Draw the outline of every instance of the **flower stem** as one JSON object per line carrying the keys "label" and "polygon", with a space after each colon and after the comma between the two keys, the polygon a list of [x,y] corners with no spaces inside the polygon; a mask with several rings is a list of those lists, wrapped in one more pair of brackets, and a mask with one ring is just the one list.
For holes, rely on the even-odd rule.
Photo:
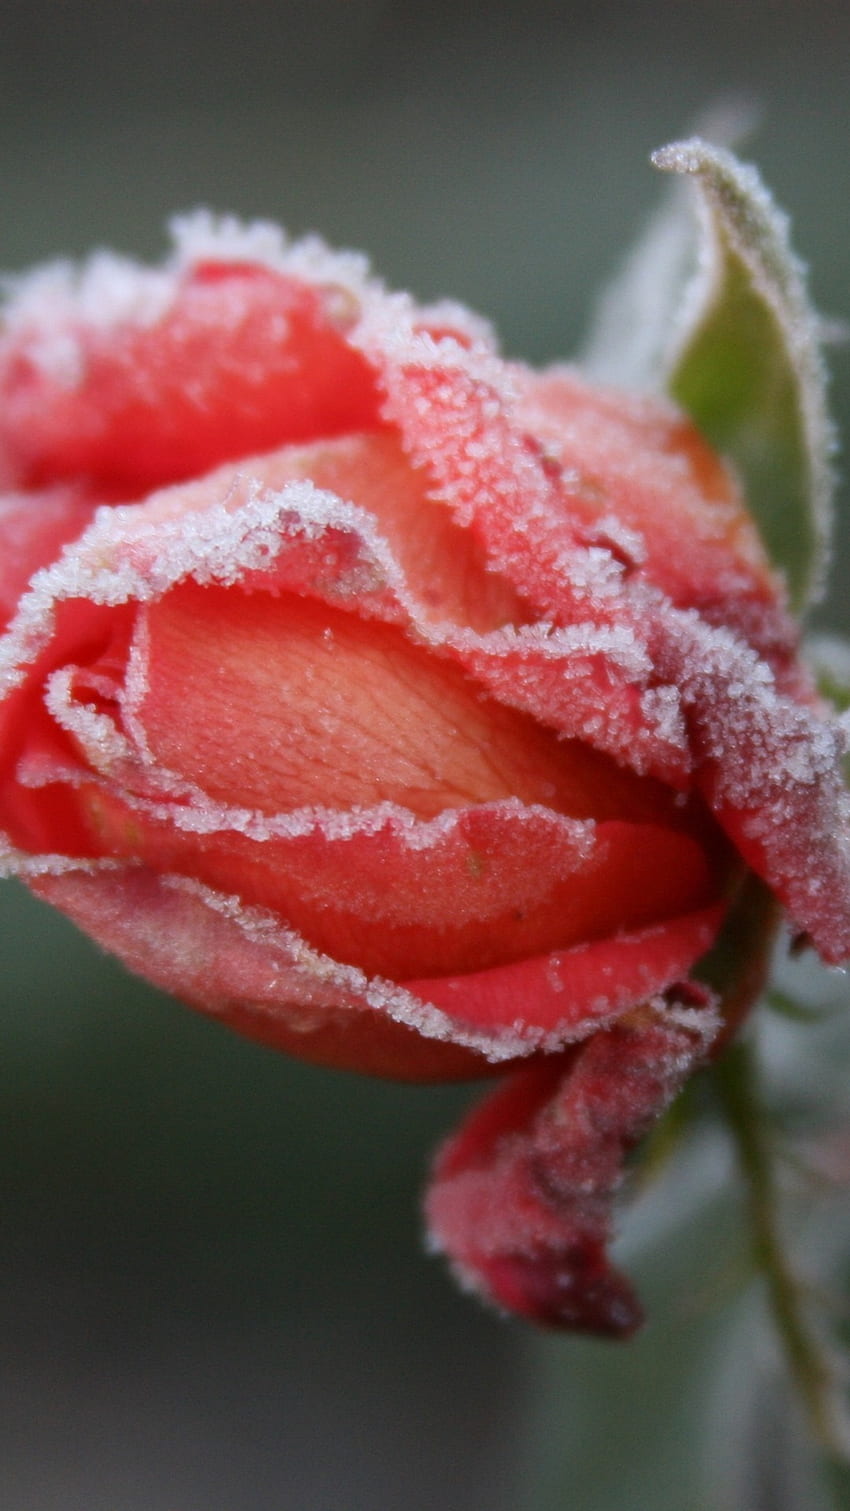
{"label": "flower stem", "polygon": [[827,1456],[833,1471],[848,1463],[847,1437],[834,1365],[828,1349],[811,1322],[805,1286],[789,1265],[781,1229],[771,1130],[759,1096],[759,1080],[754,1045],[745,1038],[734,1043],[712,1069],[746,1187],[754,1262],[766,1285],[769,1303],[791,1377],[799,1393],[814,1440]]}

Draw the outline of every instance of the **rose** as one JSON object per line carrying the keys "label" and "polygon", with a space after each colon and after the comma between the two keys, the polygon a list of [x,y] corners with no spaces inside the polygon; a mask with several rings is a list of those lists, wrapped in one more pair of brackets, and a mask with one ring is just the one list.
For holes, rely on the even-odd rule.
{"label": "rose", "polygon": [[831,961],[850,951],[850,887],[842,832],[839,745],[797,660],[797,632],[734,481],[684,418],[666,403],[592,391],[566,368],[539,375],[499,358],[488,329],[454,305],[425,309],[379,288],[356,260],[201,219],[183,227],[175,259],[155,273],[101,256],[78,275],[52,269],[24,280],[10,303],[0,356],[3,560],[0,569],[0,811],[4,864],[138,972],[252,1036],[309,1059],[418,1080],[515,1072],[440,1156],[428,1205],[433,1233],[467,1279],[503,1304],[548,1322],[627,1332],[638,1318],[631,1290],[603,1253],[622,1157],[704,1054],[718,1028],[710,994],[690,972],[717,938],[751,867]]}

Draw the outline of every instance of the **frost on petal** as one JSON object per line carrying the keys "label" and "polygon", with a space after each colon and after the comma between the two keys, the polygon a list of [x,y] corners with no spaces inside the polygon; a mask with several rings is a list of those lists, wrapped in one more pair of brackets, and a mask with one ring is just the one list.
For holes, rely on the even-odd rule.
{"label": "frost on petal", "polygon": [[482,542],[491,567],[505,575],[543,618],[570,613],[572,596],[581,604],[593,597],[601,614],[605,597],[610,601],[617,575],[602,553],[588,558],[559,484],[558,469],[552,470],[532,436],[514,421],[515,386],[506,365],[448,340],[435,342],[411,332],[406,342],[401,331],[365,343],[385,390],[384,416],[396,425],[413,464],[426,468],[434,489],[460,524]]}
{"label": "frost on petal", "polygon": [[670,402],[590,388],[575,371],[557,367],[541,374],[522,374],[523,392],[518,411],[523,421],[563,466],[570,481],[571,508],[589,527],[596,526],[602,539],[610,530],[612,547],[621,553],[634,574],[645,576],[676,603],[706,611],[717,605],[734,615],[742,599],[773,605],[780,589],[734,477],[687,419]]}
{"label": "frost on petal", "polygon": [[480,634],[503,625],[524,624],[529,612],[510,583],[490,568],[485,556],[473,537],[454,522],[444,504],[430,497],[427,475],[411,466],[396,436],[391,433],[360,432],[303,446],[289,446],[268,454],[243,459],[231,470],[270,490],[298,481],[309,481],[315,488],[344,500],[369,520],[396,563],[422,624],[465,627]]}
{"label": "frost on petal", "polygon": [[491,1074],[498,1063],[531,1053],[536,1045],[508,1028],[461,1023],[392,982],[367,976],[318,952],[272,914],[181,876],[160,874],[139,866],[72,867],[67,864],[49,870],[42,866],[27,878],[34,893],[58,908],[131,969],[163,989],[253,1039],[306,1060],[399,1079],[422,1080],[466,1079]]}
{"label": "frost on petal", "polygon": [[667,674],[678,682],[688,714],[699,770],[699,783],[716,816],[748,863],[776,892],[797,927],[809,934],[825,960],[835,964],[850,957],[850,802],[841,770],[846,740],[839,722],[815,706],[799,702],[784,693],[770,667],[729,631],[710,627],[691,613],[662,616],[658,656]]}
{"label": "frost on petal", "polygon": [[[671,793],[657,782],[643,781],[587,743],[590,726],[598,748],[630,739],[633,769],[649,744],[655,766],[661,763],[660,733],[669,714],[670,772],[680,773],[683,727],[659,695],[632,690],[629,704],[610,710],[602,661],[612,641],[574,633],[436,637],[422,645],[423,622],[404,623],[404,600],[385,594],[385,623],[337,609],[325,561],[319,574],[307,572],[303,543],[288,539],[267,578],[276,585],[289,577],[296,590],[237,594],[213,584],[182,583],[139,612],[133,650],[136,668],[123,705],[154,760],[222,800],[272,811],[316,804],[333,808],[394,802],[425,818],[448,808],[513,796],[579,817],[673,817]],[[646,736],[648,698],[654,697],[655,739]],[[250,752],[239,739],[240,728],[252,729]],[[324,601],[317,601],[303,589],[324,587]],[[340,551],[330,532],[323,545]],[[232,729],[233,740],[220,739],[222,729]]]}
{"label": "frost on petal", "polygon": [[[399,626],[376,623],[297,594],[235,594],[224,588],[183,583],[140,614],[137,638],[145,691],[135,700],[134,717],[155,759],[225,802],[274,811],[314,804],[339,809],[386,802],[403,805],[421,817],[431,817],[446,809],[514,794],[530,802],[555,800],[571,765],[552,734],[487,699],[451,663],[412,643]],[[243,729],[252,730],[249,744],[239,738]]]}
{"label": "frost on petal", "polygon": [[142,506],[129,505],[99,510],[93,523],[56,563],[36,574],[0,647],[0,696],[22,680],[27,663],[32,664],[54,636],[57,605],[77,603],[92,609],[155,601],[185,578],[208,584],[255,586],[274,592],[288,588],[311,591],[382,610],[390,616],[396,611],[390,580],[394,571],[393,561],[360,512],[308,482],[293,482],[279,491],[253,486],[249,478],[219,480],[214,473],[210,486],[168,489],[154,495]]}
{"label": "frost on petal", "polygon": [[[514,799],[577,819],[623,820],[677,831],[659,838],[678,850],[669,874],[684,888],[699,871],[688,858],[702,849],[681,832],[684,815],[667,791],[637,780],[579,742],[564,741],[512,711],[503,674],[499,700],[482,699],[487,664],[502,665],[492,634],[440,633],[423,618],[400,565],[376,530],[376,520],[356,505],[296,477],[268,489],[223,469],[196,483],[159,492],[144,505],[107,508],[60,562],[38,574],[0,651],[10,720],[26,702],[31,715],[14,721],[30,733],[44,684],[59,764],[84,755],[94,772],[118,785],[111,794],[82,795],[99,832],[119,848],[139,824],[109,820],[122,788],[140,818],[142,802],[171,806],[147,811],[146,840],[167,850],[163,827],[171,833],[171,865],[187,854],[180,835],[233,831],[254,841],[286,838],[289,829],[248,831],[238,809],[270,815],[309,806],[371,808],[389,800],[424,818],[462,805]],[[577,673],[588,657],[584,634],[565,631],[525,638],[538,651],[528,667],[532,678],[547,670],[552,691],[567,680],[564,651],[578,651]],[[234,865],[256,901],[276,905],[255,879],[275,868],[239,858],[230,837],[218,847],[221,864]],[[49,767],[27,750],[27,790],[45,787]],[[630,672],[641,655],[612,631],[611,643]],[[469,671],[478,647],[478,685],[458,676],[453,659]],[[320,780],[322,751],[330,749],[340,768]],[[647,876],[633,891],[643,904],[658,893]],[[609,912],[624,901],[634,924],[629,900],[612,891]],[[115,681],[122,635],[126,674]],[[239,734],[249,726],[255,731],[249,748]],[[292,750],[301,750],[300,771],[293,769]],[[209,843],[202,864],[216,855]],[[104,719],[115,720],[112,739]]]}
{"label": "frost on petal", "polygon": [[485,637],[453,636],[447,647],[463,668],[501,702],[524,711],[567,738],[580,740],[642,774],[646,773],[678,787],[686,786],[690,773],[691,755],[678,692],[674,685],[657,685],[655,669],[643,643],[626,624],[598,628],[593,624],[581,623],[558,629],[545,625],[492,633]]}
{"label": "frost on petal", "polygon": [[[92,851],[80,817],[74,786],[86,770],[81,754],[56,720],[51,706],[51,688],[58,697],[64,662],[74,661],[83,647],[92,660],[108,659],[110,646],[127,642],[127,614],[123,607],[109,610],[83,599],[56,600],[34,588],[24,599],[29,608],[17,616],[10,631],[0,641],[0,820],[14,846],[36,853],[60,853],[81,858]],[[53,568],[35,576],[48,578]]]}
{"label": "frost on petal", "polygon": [[406,989],[464,1022],[510,1028],[531,1045],[552,1052],[573,1040],[580,1039],[685,977],[693,965],[714,943],[722,914],[720,906],[678,917],[635,933],[621,932],[611,937],[465,976],[405,982]]}
{"label": "frost on petal", "polygon": [[93,515],[95,504],[76,487],[58,486],[37,492],[0,494],[0,535],[4,544],[0,561],[0,633],[4,630],[34,573],[57,558],[62,548],[81,534]]}
{"label": "frost on petal", "polygon": [[[380,376],[386,397],[383,412],[398,428],[409,457],[429,477],[433,494],[479,546],[491,570],[508,581],[526,607],[524,619],[536,621],[532,632],[515,643],[507,633],[482,645],[455,636],[450,647],[475,675],[564,732],[581,738],[642,770],[681,781],[688,764],[680,734],[669,717],[669,707],[643,695],[651,690],[652,670],[643,636],[644,596],[629,603],[628,566],[608,535],[588,531],[581,510],[573,507],[571,476],[520,421],[515,401],[525,379],[486,353],[449,340],[430,341],[413,331],[387,333],[381,326],[360,336]],[[571,642],[544,644],[548,634],[566,629]],[[572,679],[568,695],[564,691],[564,675]],[[548,673],[546,660],[559,662]]]}
{"label": "frost on petal", "polygon": [[[452,1041],[438,1013],[411,1001],[389,983],[369,983],[362,974],[315,953],[272,915],[245,906],[240,899],[205,888],[186,878],[158,874],[133,866],[101,871],[79,870],[31,877],[30,889],[63,912],[103,946],[147,980],[254,1039],[302,1058],[394,1077],[418,1079],[462,1077],[481,1073],[480,1053]],[[422,1028],[430,1027],[434,1042],[423,1042]]]}
{"label": "frost on petal", "polygon": [[[330,435],[377,424],[376,393],[366,361],[347,343],[334,300],[319,288],[254,265],[218,263],[198,264],[182,276],[163,273],[167,297],[159,297],[152,312],[127,298],[111,321],[93,318],[91,286],[98,285],[97,266],[81,274],[81,292],[69,291],[60,302],[32,283],[25,285],[9,312],[7,332],[0,343],[0,462],[3,472],[22,485],[40,487],[65,478],[86,477],[106,496],[132,498],[154,487],[204,472],[223,460],[318,435]],[[147,288],[145,271],[128,265],[125,282]]]}
{"label": "frost on petal", "polygon": [[476,972],[627,929],[647,927],[684,910],[708,906],[717,898],[718,879],[695,837],[647,824],[577,822],[543,809],[525,808],[515,800],[451,810],[428,822],[416,821],[408,811],[376,808],[346,814],[320,809],[268,817],[251,811],[224,810],[208,801],[162,803],[122,798],[100,785],[79,788],[76,803],[88,826],[89,854],[130,855],[155,869],[184,872],[218,889],[236,888],[246,901],[272,909],[321,951],[371,972],[397,979]]}
{"label": "frost on petal", "polygon": [[447,1254],[461,1282],[501,1308],[546,1325],[619,1336],[628,1335],[640,1324],[642,1313],[629,1281],[611,1263],[605,1250],[612,1233],[612,1200],[622,1180],[624,1156],[667,1106],[706,1051],[718,1026],[709,1000],[693,988],[683,988],[684,1008],[657,1000],[565,1054],[516,1073],[475,1111],[438,1156],[425,1205],[432,1246]]}
{"label": "frost on petal", "polygon": [[[45,786],[51,766],[56,774],[81,769],[78,735],[90,751],[92,724],[83,705],[103,702],[103,676],[111,677],[116,696],[122,691],[106,661],[124,663],[138,605],[156,600],[187,577],[201,583],[254,583],[271,592],[307,586],[342,601],[354,598],[360,607],[371,604],[389,617],[398,612],[389,580],[397,569],[362,513],[305,482],[294,482],[280,492],[231,488],[232,478],[221,494],[213,487],[199,501],[193,486],[154,495],[145,506],[119,506],[99,511],[94,521],[57,561],[35,574],[0,645],[0,786],[4,826],[14,824],[14,844],[35,850],[60,848],[77,856],[88,852],[66,788]],[[84,690],[84,669],[97,665],[102,685]],[[16,781],[15,771],[26,750],[26,782]],[[55,716],[61,704],[69,715],[61,728]],[[61,687],[54,674],[64,668],[70,675]],[[95,768],[107,770],[106,749]]]}

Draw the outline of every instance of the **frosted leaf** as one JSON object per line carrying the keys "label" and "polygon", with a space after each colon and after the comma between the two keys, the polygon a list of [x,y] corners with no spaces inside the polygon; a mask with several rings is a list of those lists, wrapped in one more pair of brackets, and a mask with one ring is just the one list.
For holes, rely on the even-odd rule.
{"label": "frosted leaf", "polygon": [[826,330],[808,302],[802,268],[790,249],[786,219],[771,202],[754,169],[697,137],[662,149],[653,156],[655,167],[697,178],[700,216],[696,222],[682,189],[671,194],[602,303],[583,355],[583,367],[594,378],[649,392],[670,391],[712,443],[735,462],[744,483],[747,500],[775,564],[785,572],[793,607],[800,610],[822,585],[830,527],[833,437],[825,399],[825,377],[819,349]]}
{"label": "frosted leaf", "polygon": [[831,517],[833,432],[827,413],[825,372],[819,349],[821,327],[806,294],[803,270],[790,248],[787,219],[774,205],[754,168],[697,138],[663,148],[652,156],[655,167],[697,179],[702,237],[696,274],[686,290],[666,356],[667,387],[716,448],[731,458],[742,476],[747,500],[775,564],[785,573],[792,606],[801,610],[823,584]]}
{"label": "frosted leaf", "polygon": [[[696,253],[693,212],[685,186],[674,184],[598,300],[578,362],[583,372],[594,380],[628,390],[660,394],[664,387],[664,367],[670,339],[671,323],[675,324],[686,289],[693,276]],[[734,95],[719,98],[705,111],[701,111],[696,126],[698,134],[717,146],[733,149],[757,126],[759,111],[747,97]]]}

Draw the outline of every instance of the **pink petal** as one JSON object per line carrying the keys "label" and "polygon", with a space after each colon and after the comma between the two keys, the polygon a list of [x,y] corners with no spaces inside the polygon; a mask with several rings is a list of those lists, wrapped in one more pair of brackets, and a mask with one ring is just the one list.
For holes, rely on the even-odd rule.
{"label": "pink petal", "polygon": [[675,603],[706,611],[717,604],[728,617],[747,598],[773,606],[780,591],[747,508],[728,470],[681,413],[664,400],[589,388],[575,371],[560,367],[537,375],[516,366],[516,378],[523,394],[517,408],[522,421],[570,473],[570,506],[587,526],[609,524],[627,540],[630,531],[638,543],[639,556],[632,568],[646,576]]}
{"label": "pink petal", "polygon": [[509,1030],[463,1025],[389,981],[373,980],[314,951],[271,914],[180,876],[156,874],[144,867],[118,866],[99,870],[87,866],[54,874],[36,869],[27,878],[31,890],[64,913],[135,972],[247,1036],[306,1060],[402,1079],[423,1080],[467,1079],[492,1073],[499,1063],[533,1052],[534,1040]]}
{"label": "pink petal", "polygon": [[458,1021],[521,1031],[520,1024],[545,1030],[561,1043],[586,1036],[597,1026],[615,1018],[681,980],[715,941],[724,910],[719,906],[688,914],[637,932],[625,932],[539,957],[520,960],[494,969],[459,976],[404,982],[406,990],[441,1008]]}
{"label": "pink petal", "polygon": [[330,435],[377,424],[376,393],[366,361],[345,341],[344,328],[351,323],[350,301],[340,317],[333,293],[255,265],[210,262],[173,281],[171,296],[155,319],[129,318],[110,323],[87,318],[85,310],[65,312],[65,329],[47,308],[42,322],[17,318],[0,347],[0,452],[22,485],[41,486],[62,478],[87,477],[118,497],[134,497],[162,484],[203,473],[224,460],[311,437]]}
{"label": "pink petal", "polygon": [[715,815],[749,865],[766,880],[787,909],[796,927],[809,934],[826,962],[838,963],[850,957],[850,801],[843,777],[844,733],[835,716],[787,696],[771,669],[732,633],[707,626],[693,614],[674,611],[660,617],[657,657],[665,672],[677,680],[688,712],[699,783]]}
{"label": "pink petal", "polygon": [[425,1206],[433,1246],[447,1254],[463,1283],[497,1305],[545,1325],[625,1336],[641,1323],[641,1309],[628,1280],[610,1264],[605,1250],[612,1231],[612,1200],[622,1180],[624,1156],[670,1102],[703,1055],[718,1025],[714,1014],[691,988],[686,1009],[659,1006],[633,1014],[565,1055],[517,1072],[476,1110],[438,1156]]}

